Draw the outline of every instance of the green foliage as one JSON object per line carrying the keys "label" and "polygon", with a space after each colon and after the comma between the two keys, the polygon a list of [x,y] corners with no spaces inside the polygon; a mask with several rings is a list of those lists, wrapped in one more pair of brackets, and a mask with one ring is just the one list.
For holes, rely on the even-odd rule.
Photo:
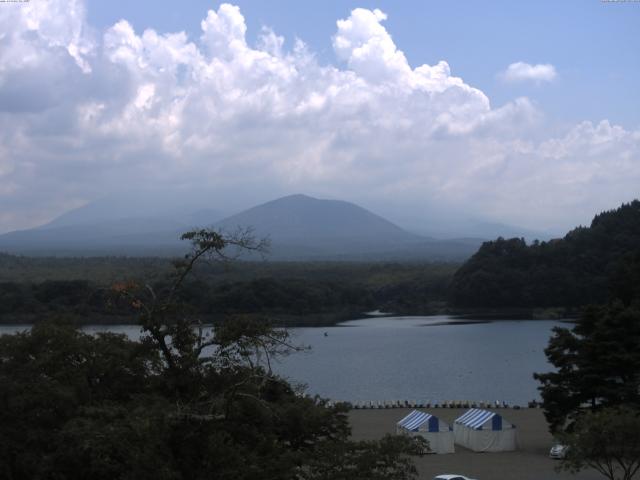
{"label": "green foliage", "polygon": [[578,227],[561,239],[527,245],[524,239],[500,239],[485,243],[455,274],[451,285],[450,298],[455,305],[466,307],[579,307],[592,303],[602,303],[608,299],[616,276],[629,267],[629,258],[635,258],[636,266],[640,263],[640,201],[636,200],[613,211],[605,212],[595,216],[589,228]]}
{"label": "green foliage", "polygon": [[172,271],[170,259],[157,257],[30,257],[11,255],[0,252],[0,282],[12,282],[28,284],[38,284],[48,280],[53,281],[64,281],[72,279],[87,280],[97,284],[107,284],[127,278],[144,279],[151,282],[155,278],[159,278]]}
{"label": "green foliage", "polygon": [[568,446],[567,454],[560,467],[575,474],[588,466],[594,469],[610,480],[631,480],[637,473],[640,467],[640,412],[634,408],[617,407],[585,414],[578,420],[572,432],[561,436],[562,443]]}
{"label": "green foliage", "polygon": [[[546,417],[552,430],[570,450],[561,467],[574,473],[586,467],[592,467],[611,480],[618,479],[630,480],[636,473],[640,464],[640,333],[640,291],[637,286],[640,275],[640,252],[633,253],[637,224],[636,215],[640,205],[637,201],[616,211],[599,215],[594,220],[590,231],[583,229],[571,233],[571,242],[581,237],[584,244],[592,247],[591,254],[585,246],[580,250],[588,261],[599,251],[604,259],[597,266],[605,269],[608,283],[609,304],[587,308],[572,329],[556,328],[545,352],[549,361],[557,370],[533,376],[542,383],[540,387]],[[613,249],[615,255],[606,255],[602,245]],[[612,234],[613,240],[605,238],[608,231]],[[578,264],[583,260],[573,258]]]}
{"label": "green foliage", "polygon": [[552,431],[570,429],[574,421],[579,418],[585,408],[593,410],[616,405],[634,405],[640,408],[640,314],[640,310],[634,306],[627,307],[617,302],[609,306],[589,308],[572,330],[556,328],[545,352],[551,364],[557,369],[553,372],[533,375],[541,384],[540,389],[546,416]]}
{"label": "green foliage", "polygon": [[36,286],[33,290],[35,299],[44,304],[70,306],[86,303],[91,293],[88,282],[81,280],[67,280],[65,281],[46,281]]}
{"label": "green foliage", "polygon": [[0,315],[5,314],[24,309],[27,305],[27,289],[23,286],[15,283],[3,282],[0,285]]}
{"label": "green foliage", "polygon": [[10,473],[4,479],[41,478],[55,471],[61,449],[66,447],[65,442],[71,428],[77,428],[86,416],[108,416],[119,410],[126,412],[129,405],[150,389],[145,379],[155,376],[158,356],[139,344],[135,344],[118,335],[101,334],[94,337],[78,332],[72,326],[44,323],[33,327],[30,332],[0,337],[0,458],[0,462]]}
{"label": "green foliage", "polygon": [[[179,292],[180,299],[209,320],[228,314],[265,314],[281,323],[302,324],[321,318],[330,323],[357,315],[364,311],[378,309],[405,314],[435,313],[445,301],[448,284],[457,266],[453,264],[275,263],[263,262],[201,263],[194,266],[194,274],[184,281]],[[74,318],[80,323],[133,323],[135,319],[129,310],[109,299],[109,284],[125,282],[128,261],[133,281],[139,284],[150,284],[157,292],[170,287],[172,278],[165,269],[167,265],[156,264],[157,270],[144,272],[140,269],[142,259],[111,259],[101,262],[97,259],[52,259],[51,271],[44,269],[44,260],[13,257],[15,261],[37,270],[38,276],[53,277],[42,282],[18,281],[22,276],[5,274],[14,281],[0,282],[0,323],[32,323],[57,315]],[[81,279],[72,280],[79,271],[80,262],[88,262]],[[64,280],[65,270],[71,276]],[[109,269],[119,273],[109,274]]]}
{"label": "green foliage", "polygon": [[300,478],[305,480],[383,480],[403,478],[412,478],[418,474],[410,455],[421,455],[425,448],[427,442],[420,437],[394,436],[388,435],[379,441],[341,442],[323,442],[309,468],[304,470]]}
{"label": "green foliage", "polygon": [[613,297],[621,300],[625,305],[629,305],[640,298],[640,251],[633,254],[625,255],[619,263],[611,278],[611,293]]}
{"label": "green foliage", "polygon": [[46,322],[35,325],[30,331],[0,338],[0,476],[9,480],[44,479],[159,479],[163,480],[200,479],[240,480],[365,479],[407,480],[417,477],[410,456],[423,452],[425,445],[411,439],[390,437],[377,442],[351,442],[345,405],[329,406],[321,399],[306,397],[271,371],[272,358],[299,350],[289,343],[288,334],[252,317],[238,316],[216,324],[212,331],[203,328],[197,314],[185,304],[181,289],[197,261],[208,256],[223,258],[229,241],[243,248],[260,248],[250,237],[214,237],[198,231],[192,237],[194,251],[177,264],[173,282],[157,288],[133,281],[112,285],[121,302],[136,311],[143,331],[141,342],[132,342],[123,336],[111,334],[87,335],[68,325]]}

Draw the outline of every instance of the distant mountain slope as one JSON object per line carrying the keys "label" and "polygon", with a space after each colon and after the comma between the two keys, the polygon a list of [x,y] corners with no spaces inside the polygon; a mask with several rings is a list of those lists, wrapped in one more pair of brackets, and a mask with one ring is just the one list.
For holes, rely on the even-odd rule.
{"label": "distant mountain slope", "polygon": [[136,192],[103,198],[67,212],[46,224],[32,229],[10,232],[0,236],[0,251],[31,255],[54,255],[77,256],[112,255],[174,255],[186,248],[178,239],[181,233],[197,226],[210,226],[224,216],[216,210],[205,208],[196,202],[177,198],[169,194],[161,199],[157,193],[153,195]]}
{"label": "distant mountain slope", "polygon": [[266,234],[275,239],[298,240],[308,240],[332,238],[368,238],[374,242],[379,239],[397,241],[414,241],[422,238],[409,233],[385,219],[367,210],[352,203],[336,200],[323,200],[299,194],[280,198],[249,209],[220,221],[215,225],[228,229],[232,229],[237,226],[252,226],[259,235]]}
{"label": "distant mountain slope", "polygon": [[457,238],[490,239],[499,237],[508,238],[524,238],[528,241],[533,241],[537,239],[541,241],[547,241],[560,235],[546,231],[533,230],[522,227],[464,216],[449,215],[443,212],[436,216],[432,213],[426,212],[424,216],[418,220],[414,219],[408,221],[404,224],[407,229],[418,234],[434,238]]}
{"label": "distant mountain slope", "polygon": [[324,259],[339,260],[387,260],[416,259],[459,260],[468,257],[480,242],[436,240],[410,233],[387,220],[355,204],[337,200],[324,200],[298,194],[281,198],[252,208],[218,222],[215,226],[228,231],[244,226],[251,226],[258,237],[268,236],[271,241],[271,258],[282,260]]}
{"label": "distant mountain slope", "polygon": [[188,229],[185,225],[165,219],[131,218],[106,221],[100,223],[57,226],[45,226],[27,230],[11,232],[0,236],[0,251],[29,255],[44,255],[83,256],[106,255],[159,255],[174,254],[180,247],[178,239],[180,233]]}
{"label": "distant mountain slope", "polygon": [[455,274],[450,290],[451,301],[458,306],[477,307],[546,307],[555,306],[574,307],[606,301],[615,285],[617,276],[625,274],[621,272],[640,255],[640,201],[635,200],[616,209],[596,215],[589,227],[579,227],[569,232],[564,238],[528,245],[521,239],[500,239],[485,243]]}
{"label": "distant mountain slope", "polygon": [[[162,212],[154,205],[143,202],[139,205],[132,204],[130,211],[125,208],[133,200],[125,198],[98,202],[73,210],[44,226],[29,230],[13,232],[0,236],[0,251],[34,255],[92,256],[109,254],[124,255],[174,255],[182,253],[187,246],[178,240],[179,235],[190,228],[209,225],[230,232],[240,228],[252,227],[257,237],[270,237],[271,249],[268,258],[274,260],[451,260],[460,261],[469,257],[482,241],[475,239],[437,240],[407,232],[391,222],[355,204],[337,200],[322,200],[303,195],[291,195],[259,205],[214,223],[215,212],[208,210],[178,214],[179,210]],[[138,216],[122,217],[123,212],[131,214],[164,214],[164,216]]]}
{"label": "distant mountain slope", "polygon": [[88,225],[94,225],[109,222],[137,219],[149,219],[182,225],[201,224],[211,224],[223,218],[224,214],[214,208],[205,208],[207,201],[186,198],[182,198],[179,193],[170,191],[166,192],[148,191],[144,190],[140,192],[129,192],[102,198],[67,212],[39,228],[54,228],[67,226]]}

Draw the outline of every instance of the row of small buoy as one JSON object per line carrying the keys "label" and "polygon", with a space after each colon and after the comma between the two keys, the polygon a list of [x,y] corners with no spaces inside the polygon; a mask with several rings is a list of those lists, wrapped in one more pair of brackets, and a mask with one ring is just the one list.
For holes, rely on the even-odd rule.
{"label": "row of small buoy", "polygon": [[[479,408],[483,409],[490,408],[508,408],[519,409],[523,407],[517,405],[511,405],[504,401],[500,401],[496,400],[495,402],[485,401],[453,400],[449,400],[441,402],[437,402],[410,400],[391,400],[375,401],[371,400],[367,401],[343,402],[341,403],[347,403],[354,409],[381,409],[404,408]],[[528,408],[536,408],[540,406],[539,402],[533,401],[528,403]],[[330,407],[339,402],[329,401],[326,405]]]}

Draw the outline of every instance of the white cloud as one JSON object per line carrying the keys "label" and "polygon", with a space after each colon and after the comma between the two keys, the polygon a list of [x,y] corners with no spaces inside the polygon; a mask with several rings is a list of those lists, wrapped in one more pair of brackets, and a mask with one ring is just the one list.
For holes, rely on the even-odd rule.
{"label": "white cloud", "polygon": [[557,74],[555,67],[550,64],[539,64],[533,65],[523,62],[517,62],[509,65],[505,71],[500,74],[500,77],[507,82],[516,82],[531,81],[539,83],[542,82],[551,82],[556,78]]}
{"label": "white cloud", "polygon": [[[49,0],[45,6],[38,2],[27,3],[17,6],[11,5],[2,10],[2,38],[4,46],[0,53],[0,72],[5,72],[9,69],[37,66],[47,61],[48,55],[67,53],[84,73],[91,73],[87,57],[92,54],[94,47],[89,30],[85,22],[85,6],[81,0]],[[9,44],[12,48],[6,48]]]}
{"label": "white cloud", "polygon": [[[498,176],[500,188],[485,198],[476,198],[487,211],[491,211],[498,218],[508,218],[515,223],[519,212],[523,221],[533,225],[563,226],[567,228],[590,221],[593,215],[602,210],[614,208],[621,203],[638,197],[640,181],[640,130],[630,131],[604,120],[595,125],[590,122],[583,122],[575,126],[562,136],[537,142],[500,143],[490,150],[496,154],[499,165]],[[492,169],[483,169],[482,173],[472,175],[469,181],[479,181],[485,174],[493,175]]]}
{"label": "white cloud", "polygon": [[[533,226],[568,221],[563,206],[594,212],[605,199],[619,202],[633,196],[632,183],[640,184],[638,132],[627,131],[618,126],[582,124],[554,139],[533,140],[544,116],[530,100],[522,97],[496,109],[484,93],[452,75],[448,62],[412,67],[383,24],[387,16],[379,10],[356,9],[346,18],[338,21],[333,43],[339,66],[319,64],[307,46],[299,39],[289,51],[276,33],[265,28],[256,46],[247,43],[245,18],[237,7],[225,3],[204,17],[201,37],[192,40],[183,32],[163,33],[150,29],[137,33],[125,19],[98,34],[87,25],[82,2],[51,1],[34,8],[0,8],[0,68],[0,203],[14,214],[0,217],[0,231],[33,225],[70,207],[127,186],[164,185],[210,189],[212,202],[230,195],[252,202],[295,191],[377,204],[387,202],[420,214],[422,205],[456,206],[472,213],[488,213],[499,219]],[[607,177],[608,190],[596,183]]]}
{"label": "white cloud", "polygon": [[390,35],[380,23],[387,18],[385,14],[377,9],[373,11],[361,8],[354,9],[349,18],[337,21],[338,32],[333,39],[333,45],[338,58],[347,61],[349,67],[365,79],[373,83],[379,83],[385,81],[401,81],[411,75],[411,70],[403,53],[397,49]]}

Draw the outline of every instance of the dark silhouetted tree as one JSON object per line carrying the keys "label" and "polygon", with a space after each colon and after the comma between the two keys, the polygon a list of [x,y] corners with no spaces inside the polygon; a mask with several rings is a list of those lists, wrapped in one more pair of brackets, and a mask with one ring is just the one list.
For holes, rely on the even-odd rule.
{"label": "dark silhouetted tree", "polygon": [[328,405],[323,399],[307,397],[272,371],[273,358],[299,350],[289,342],[287,331],[273,328],[261,318],[237,316],[216,324],[213,329],[203,325],[198,314],[186,304],[180,290],[197,263],[209,258],[225,260],[236,255],[233,249],[262,251],[265,244],[254,240],[247,231],[229,236],[205,229],[182,236],[193,244],[192,252],[176,263],[175,276],[158,288],[133,282],[114,284],[115,298],[139,314],[142,336],[139,342],[114,334],[87,335],[66,324],[44,323],[27,332],[0,337],[0,476],[13,480],[42,479],[167,479],[267,480],[372,479],[407,480],[418,475],[410,457],[423,451],[426,445],[418,440],[392,437],[372,442],[351,442],[346,405]]}
{"label": "dark silhouetted tree", "polygon": [[586,413],[576,423],[572,432],[561,436],[562,443],[568,447],[566,455],[561,464],[561,468],[576,473],[589,467],[594,469],[610,480],[631,480],[636,476],[640,467],[640,412],[634,408],[617,407],[604,409],[597,412]]}

